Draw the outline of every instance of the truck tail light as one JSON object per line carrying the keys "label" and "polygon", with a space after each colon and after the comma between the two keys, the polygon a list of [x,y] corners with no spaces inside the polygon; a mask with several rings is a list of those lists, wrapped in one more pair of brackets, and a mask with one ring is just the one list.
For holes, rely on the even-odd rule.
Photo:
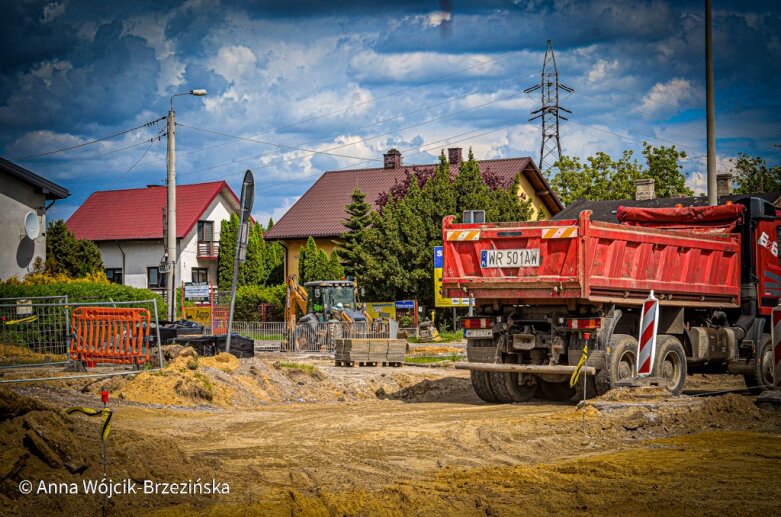
{"label": "truck tail light", "polygon": [[492,328],[492,319],[483,317],[474,317],[470,318],[462,318],[462,327],[465,329],[483,329]]}
{"label": "truck tail light", "polygon": [[568,329],[573,330],[593,330],[601,328],[602,324],[602,318],[579,318],[577,319],[567,319],[566,321]]}

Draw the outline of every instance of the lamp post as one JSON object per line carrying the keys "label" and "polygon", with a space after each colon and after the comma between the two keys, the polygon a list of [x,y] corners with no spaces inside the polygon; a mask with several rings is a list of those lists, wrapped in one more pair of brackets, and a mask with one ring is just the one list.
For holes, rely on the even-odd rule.
{"label": "lamp post", "polygon": [[185,95],[204,96],[208,93],[205,89],[195,89],[190,91],[171,95],[167,120],[167,227],[166,231],[167,239],[166,259],[168,272],[166,288],[170,322],[176,320],[175,269],[178,259],[176,233],[176,180],[175,157],[175,115],[173,107],[173,97]]}

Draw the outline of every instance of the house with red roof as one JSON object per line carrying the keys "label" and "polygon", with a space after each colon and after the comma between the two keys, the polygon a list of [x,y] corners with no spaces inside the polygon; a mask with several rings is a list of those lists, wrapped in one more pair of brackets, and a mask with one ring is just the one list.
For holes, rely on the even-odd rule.
{"label": "house with red roof", "polygon": [[[164,292],[166,275],[159,272],[159,265],[164,259],[163,220],[167,199],[167,187],[152,185],[142,188],[94,192],[65,223],[76,238],[94,240],[101,252],[109,281]],[[216,284],[217,274],[216,269],[221,222],[240,210],[239,199],[225,181],[176,185],[177,213],[176,235],[179,260],[175,267],[175,282],[204,282]]]}
{"label": "house with red roof", "polygon": [[[318,247],[331,253],[335,247],[334,242],[346,231],[342,223],[348,217],[345,208],[351,201],[351,194],[357,185],[366,196],[366,202],[377,208],[382,194],[386,193],[397,183],[403,182],[407,174],[430,173],[438,164],[402,165],[402,155],[397,149],[391,149],[384,155],[383,168],[356,169],[325,172],[314,184],[285,214],[266,235],[266,240],[275,240],[284,244],[286,275],[297,273],[300,250],[310,236],[314,238]],[[504,159],[477,160],[481,171],[485,176],[488,172],[509,185],[517,174],[521,173],[521,185],[518,194],[532,200],[533,216],[548,219],[562,210],[563,206],[530,156]],[[452,176],[456,173],[463,159],[462,148],[449,148],[448,155]]]}

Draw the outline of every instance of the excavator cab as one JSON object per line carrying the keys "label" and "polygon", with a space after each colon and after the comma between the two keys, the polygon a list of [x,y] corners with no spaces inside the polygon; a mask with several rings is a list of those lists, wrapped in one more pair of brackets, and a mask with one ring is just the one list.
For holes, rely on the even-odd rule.
{"label": "excavator cab", "polygon": [[307,313],[316,315],[318,322],[326,322],[332,319],[348,320],[343,315],[349,316],[352,321],[364,319],[362,314],[356,311],[355,292],[355,283],[348,281],[315,281],[306,283],[305,287],[308,295],[307,304]]}

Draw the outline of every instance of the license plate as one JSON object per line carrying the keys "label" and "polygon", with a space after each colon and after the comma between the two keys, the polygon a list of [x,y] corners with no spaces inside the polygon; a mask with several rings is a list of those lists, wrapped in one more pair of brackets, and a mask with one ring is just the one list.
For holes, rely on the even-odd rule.
{"label": "license plate", "polygon": [[532,249],[516,249],[494,250],[481,250],[481,268],[487,268],[540,267],[541,260],[539,247]]}
{"label": "license plate", "polygon": [[465,329],[465,338],[490,338],[494,335],[492,329]]}

